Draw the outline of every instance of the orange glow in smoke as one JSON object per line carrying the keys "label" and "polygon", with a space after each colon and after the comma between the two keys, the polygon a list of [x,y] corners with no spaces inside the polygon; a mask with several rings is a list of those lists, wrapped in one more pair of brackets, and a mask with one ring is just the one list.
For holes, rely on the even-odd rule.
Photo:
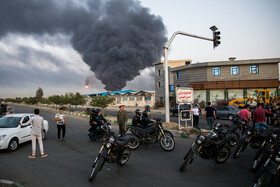
{"label": "orange glow in smoke", "polygon": [[87,85],[85,85],[85,88],[88,89],[90,87]]}

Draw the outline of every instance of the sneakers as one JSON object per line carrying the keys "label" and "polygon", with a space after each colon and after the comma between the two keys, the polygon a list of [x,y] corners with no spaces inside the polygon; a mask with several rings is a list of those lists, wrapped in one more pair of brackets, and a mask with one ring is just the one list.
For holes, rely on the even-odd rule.
{"label": "sneakers", "polygon": [[33,159],[37,157],[35,155],[31,155],[27,157],[31,159]]}
{"label": "sneakers", "polygon": [[49,155],[45,154],[41,154],[41,157],[47,157]]}

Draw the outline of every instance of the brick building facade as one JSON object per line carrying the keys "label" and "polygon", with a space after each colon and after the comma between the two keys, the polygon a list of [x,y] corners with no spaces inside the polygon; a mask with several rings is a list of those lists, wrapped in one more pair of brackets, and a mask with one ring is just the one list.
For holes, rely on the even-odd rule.
{"label": "brick building facade", "polygon": [[[195,99],[213,102],[219,99],[238,98],[243,98],[248,94],[254,95],[254,89],[267,89],[271,90],[271,96],[279,93],[279,83],[280,58],[243,60],[235,60],[235,58],[230,58],[229,61],[208,62],[200,63],[190,63],[190,60],[182,60],[178,64],[179,60],[175,65],[174,61],[169,62],[170,67],[169,70],[169,89],[171,98],[175,96],[176,87],[190,87],[194,89],[195,95]],[[155,64],[155,88],[156,100],[163,101],[164,99],[164,74],[163,63],[161,62]]]}

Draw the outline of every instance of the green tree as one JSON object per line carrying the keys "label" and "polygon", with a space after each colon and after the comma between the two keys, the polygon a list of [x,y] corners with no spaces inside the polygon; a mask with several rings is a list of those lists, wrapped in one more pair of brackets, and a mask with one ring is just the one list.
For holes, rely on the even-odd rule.
{"label": "green tree", "polygon": [[69,99],[71,105],[76,105],[76,109],[78,105],[85,105],[86,101],[84,97],[78,92],[75,93],[77,94],[69,93],[70,97],[70,101]]}
{"label": "green tree", "polygon": [[37,101],[41,101],[43,97],[43,92],[42,88],[39,87],[37,91],[36,92],[36,97]]}
{"label": "green tree", "polygon": [[25,102],[28,104],[34,104],[38,103],[38,101],[36,97],[29,97],[27,101]]}
{"label": "green tree", "polygon": [[109,104],[113,103],[115,100],[116,99],[111,97],[105,96],[100,96],[92,98],[92,102],[91,100],[90,105],[96,107],[107,108]]}
{"label": "green tree", "polygon": [[56,95],[52,95],[54,96],[50,96],[48,99],[48,100],[57,105],[60,105],[62,101],[60,100],[62,100],[61,97],[62,96]]}

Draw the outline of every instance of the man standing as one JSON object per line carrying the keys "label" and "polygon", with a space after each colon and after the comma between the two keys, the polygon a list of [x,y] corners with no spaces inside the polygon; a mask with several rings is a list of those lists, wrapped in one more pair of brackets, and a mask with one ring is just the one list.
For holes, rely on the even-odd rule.
{"label": "man standing", "polygon": [[65,137],[67,122],[64,114],[63,113],[63,108],[60,108],[59,113],[58,112],[55,116],[55,121],[57,121],[58,138],[59,141],[60,139],[61,129],[62,131],[62,140],[65,141]]}
{"label": "man standing", "polygon": [[216,117],[216,113],[214,108],[212,107],[211,106],[211,102],[208,102],[208,107],[205,108],[204,119],[204,120],[206,119],[208,124],[212,130],[213,127],[214,120]]}
{"label": "man standing", "polygon": [[31,132],[32,148],[32,155],[28,156],[30,158],[36,158],[36,138],[38,141],[41,154],[41,157],[47,157],[48,155],[44,153],[42,138],[41,134],[44,129],[44,119],[40,116],[39,115],[39,109],[34,109],[35,117],[31,118],[28,122],[24,124],[25,126],[31,124],[32,124]]}
{"label": "man standing", "polygon": [[128,119],[126,111],[124,109],[124,105],[120,105],[122,106],[119,106],[119,112],[117,114],[117,120],[119,127],[119,135],[123,136],[125,133],[125,121],[126,123]]}
{"label": "man standing", "polygon": [[244,109],[240,110],[238,113],[241,119],[243,118],[244,119],[247,121],[251,120],[250,119],[249,105],[247,104],[246,104]]}
{"label": "man standing", "polygon": [[252,114],[252,125],[257,129],[262,129],[266,130],[266,122],[265,118],[266,114],[270,114],[272,113],[267,110],[262,108],[262,104],[260,103],[257,104],[257,109],[254,110]]}
{"label": "man standing", "polygon": [[193,126],[198,129],[199,129],[198,125],[199,121],[199,109],[197,105],[197,103],[192,110],[193,114]]}

